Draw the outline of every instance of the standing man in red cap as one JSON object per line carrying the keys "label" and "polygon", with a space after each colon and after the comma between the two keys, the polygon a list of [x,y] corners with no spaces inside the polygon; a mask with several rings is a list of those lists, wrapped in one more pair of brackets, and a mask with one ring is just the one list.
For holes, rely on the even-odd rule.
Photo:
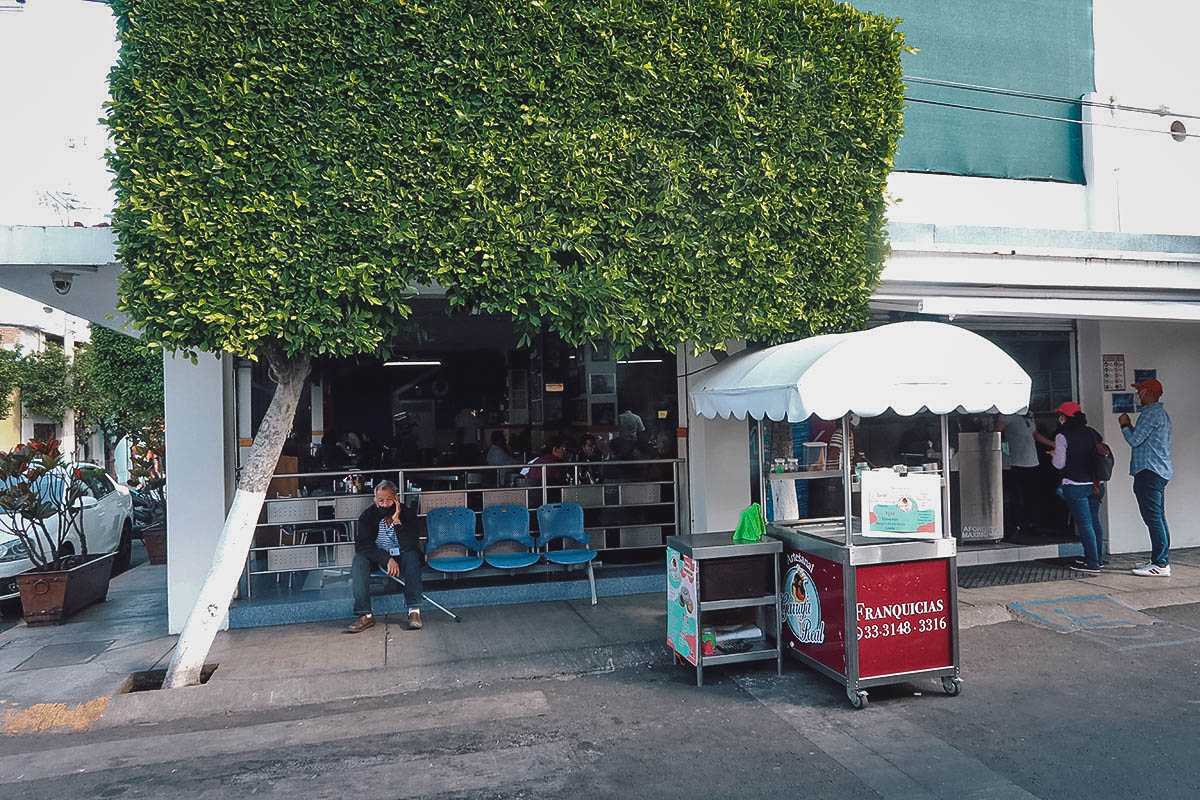
{"label": "standing man in red cap", "polygon": [[1132,447],[1130,473],[1134,479],[1134,492],[1142,518],[1148,529],[1151,547],[1151,561],[1133,568],[1132,574],[1145,577],[1170,577],[1169,554],[1169,531],[1165,517],[1164,494],[1168,482],[1173,476],[1171,457],[1172,428],[1170,419],[1160,400],[1164,388],[1156,378],[1133,383],[1140,401],[1141,411],[1135,427],[1128,414],[1122,414],[1118,419],[1124,438]]}

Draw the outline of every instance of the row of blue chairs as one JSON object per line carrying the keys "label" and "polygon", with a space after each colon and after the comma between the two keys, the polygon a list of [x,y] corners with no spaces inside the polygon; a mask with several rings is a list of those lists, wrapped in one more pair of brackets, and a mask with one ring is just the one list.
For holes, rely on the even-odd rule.
{"label": "row of blue chairs", "polygon": [[[426,563],[431,569],[454,574],[470,572],[486,564],[494,568],[512,570],[530,567],[542,561],[565,566],[586,565],[592,604],[597,603],[593,565],[598,551],[589,548],[589,538],[584,528],[582,506],[572,503],[551,503],[540,506],[537,511],[539,529],[536,536],[531,532],[529,508],[518,505],[487,506],[482,510],[483,541],[476,538],[476,513],[468,508],[452,507],[431,509],[426,517],[427,531]],[[583,546],[551,549],[554,544],[568,542]],[[455,552],[449,555],[438,551]]]}

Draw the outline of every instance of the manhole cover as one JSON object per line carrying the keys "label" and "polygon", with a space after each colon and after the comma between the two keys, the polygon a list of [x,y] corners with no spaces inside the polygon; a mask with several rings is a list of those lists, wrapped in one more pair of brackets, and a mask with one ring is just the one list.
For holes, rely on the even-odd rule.
{"label": "manhole cover", "polygon": [[957,571],[959,588],[966,589],[1075,579],[1083,575],[1066,567],[1034,561],[1030,561],[959,567]]}
{"label": "manhole cover", "polygon": [[104,640],[48,645],[41,648],[11,671],[17,671],[76,665],[87,663],[110,646],[116,640]]}

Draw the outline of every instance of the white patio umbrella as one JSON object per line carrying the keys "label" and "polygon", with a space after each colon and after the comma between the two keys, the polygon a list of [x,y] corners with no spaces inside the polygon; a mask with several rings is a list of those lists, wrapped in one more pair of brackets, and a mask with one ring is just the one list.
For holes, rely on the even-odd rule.
{"label": "white patio umbrella", "polygon": [[1032,381],[1022,368],[999,347],[973,332],[952,325],[930,322],[903,322],[854,333],[819,336],[733,356],[709,370],[689,392],[696,413],[707,418],[764,418],[801,422],[813,414],[830,421],[852,412],[863,417],[877,416],[890,409],[903,416],[927,410],[940,415],[954,411],[1016,413],[1028,407]]}

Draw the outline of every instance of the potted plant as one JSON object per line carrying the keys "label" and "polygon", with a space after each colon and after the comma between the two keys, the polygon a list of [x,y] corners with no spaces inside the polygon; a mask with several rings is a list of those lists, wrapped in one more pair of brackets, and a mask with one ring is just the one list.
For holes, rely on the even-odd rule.
{"label": "potted plant", "polygon": [[167,560],[167,538],[165,489],[166,479],[161,467],[160,454],[164,454],[162,427],[153,427],[141,432],[131,450],[131,465],[129,483],[138,493],[135,508],[135,528],[139,529],[151,564],[165,564]]}
{"label": "potted plant", "polygon": [[31,626],[58,623],[78,609],[106,598],[115,554],[89,555],[82,511],[96,504],[97,500],[87,493],[84,471],[70,465],[61,458],[57,441],[52,438],[47,441],[32,440],[0,455],[0,532],[19,539],[34,567],[17,578],[25,622]]}

